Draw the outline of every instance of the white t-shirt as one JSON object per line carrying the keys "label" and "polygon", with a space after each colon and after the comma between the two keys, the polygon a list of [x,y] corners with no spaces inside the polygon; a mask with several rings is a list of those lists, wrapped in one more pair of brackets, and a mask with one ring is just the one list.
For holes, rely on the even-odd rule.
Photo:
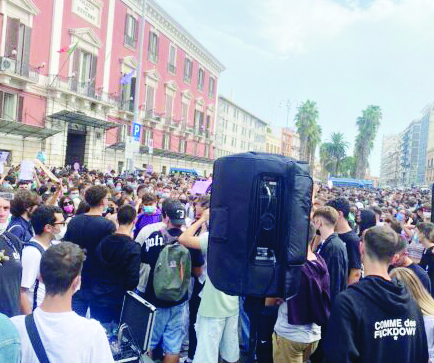
{"label": "white t-shirt", "polygon": [[[34,291],[37,278],[39,281],[37,292],[37,307],[41,304],[44,298],[45,294],[45,286],[41,280],[40,271],[41,252],[35,247],[31,246],[25,246],[22,252],[22,265],[23,267],[22,272],[21,287],[28,289],[27,294],[29,303],[31,308],[33,306],[34,296]],[[32,238],[30,241],[35,242],[39,244],[46,250],[46,248],[39,242]]]}
{"label": "white t-shirt", "polygon": [[[110,363],[114,362],[106,335],[103,328],[99,322],[93,319],[88,319],[81,317],[74,312],[56,313],[49,313],[45,312],[38,307],[34,312],[34,320],[42,342],[50,362],[61,363],[92,363],[96,362],[105,363]],[[30,341],[25,325],[25,316],[22,315],[11,318],[20,335],[22,362],[29,363],[39,363]]]}
{"label": "white t-shirt", "polygon": [[[151,224],[147,225],[141,229],[135,240],[142,247],[146,240],[153,233],[161,230],[167,228],[166,224],[163,222],[158,222]],[[150,264],[141,263],[140,268],[139,275],[140,273],[139,282],[137,288],[140,292],[145,293],[147,284],[150,271]]]}

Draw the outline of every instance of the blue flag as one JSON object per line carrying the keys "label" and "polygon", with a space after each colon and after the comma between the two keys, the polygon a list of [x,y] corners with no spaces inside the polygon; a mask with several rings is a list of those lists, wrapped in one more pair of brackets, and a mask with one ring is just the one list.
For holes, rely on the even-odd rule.
{"label": "blue flag", "polygon": [[121,79],[120,83],[123,84],[128,84],[132,81],[131,80],[133,77],[135,70],[135,69],[133,70],[129,73],[124,75]]}

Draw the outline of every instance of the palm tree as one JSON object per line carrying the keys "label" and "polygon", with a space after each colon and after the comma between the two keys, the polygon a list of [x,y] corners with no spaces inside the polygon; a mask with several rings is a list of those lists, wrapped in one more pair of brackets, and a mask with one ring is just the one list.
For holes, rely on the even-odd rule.
{"label": "palm tree", "polygon": [[317,124],[318,117],[319,113],[315,101],[307,100],[298,107],[298,112],[295,117],[297,131],[300,136],[300,160],[312,162],[314,158],[316,147],[320,141],[321,134],[321,130]]}
{"label": "palm tree", "polygon": [[352,156],[348,156],[344,158],[343,158],[340,164],[339,165],[339,174],[343,177],[354,177],[355,167],[355,158]]}
{"label": "palm tree", "polygon": [[356,162],[355,177],[361,179],[365,178],[368,161],[369,156],[373,148],[374,142],[382,116],[382,112],[379,106],[370,105],[362,112],[362,116],[358,117],[356,124],[358,128],[358,133],[355,144],[354,155]]}
{"label": "palm tree", "polygon": [[329,173],[332,173],[333,167],[333,161],[331,156],[332,154],[332,145],[330,142],[326,142],[321,144],[319,154],[320,152],[320,160],[322,172],[321,180],[326,181],[327,177]]}
{"label": "palm tree", "polygon": [[344,136],[342,132],[338,132],[336,133],[332,133],[330,142],[331,146],[331,156],[333,160],[334,164],[334,167],[333,172],[336,176],[338,175],[339,167],[340,162],[346,157],[346,152],[348,148],[349,144],[348,142],[344,140]]}

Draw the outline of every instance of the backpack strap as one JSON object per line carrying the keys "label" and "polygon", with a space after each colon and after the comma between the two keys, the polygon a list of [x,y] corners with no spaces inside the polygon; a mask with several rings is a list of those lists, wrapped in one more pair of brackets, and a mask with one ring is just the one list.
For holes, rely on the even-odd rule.
{"label": "backpack strap", "polygon": [[33,348],[38,359],[40,363],[50,363],[45,350],[35,323],[33,314],[25,316],[25,324],[27,332]]}
{"label": "backpack strap", "polygon": [[171,236],[167,229],[163,228],[159,231],[163,237],[164,243],[164,245],[171,245],[177,243],[178,243],[178,236]]}
{"label": "backpack strap", "polygon": [[[39,288],[39,284],[40,282],[38,278],[36,278],[34,290],[33,295],[33,303],[32,310],[35,310],[37,306],[37,293]],[[42,255],[45,251],[43,247],[38,243],[33,241],[30,241],[26,243],[25,242],[24,246],[31,246],[36,248],[41,254]]]}

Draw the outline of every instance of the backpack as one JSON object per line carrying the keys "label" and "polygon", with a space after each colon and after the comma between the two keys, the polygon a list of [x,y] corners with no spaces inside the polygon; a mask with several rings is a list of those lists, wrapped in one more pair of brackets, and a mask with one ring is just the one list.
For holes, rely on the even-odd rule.
{"label": "backpack", "polygon": [[161,300],[170,301],[178,301],[182,299],[186,293],[190,282],[191,270],[191,258],[189,250],[178,242],[178,237],[172,237],[165,228],[164,230],[160,230],[164,240],[164,247],[158,257],[155,267],[153,281],[153,285],[156,297]]}

